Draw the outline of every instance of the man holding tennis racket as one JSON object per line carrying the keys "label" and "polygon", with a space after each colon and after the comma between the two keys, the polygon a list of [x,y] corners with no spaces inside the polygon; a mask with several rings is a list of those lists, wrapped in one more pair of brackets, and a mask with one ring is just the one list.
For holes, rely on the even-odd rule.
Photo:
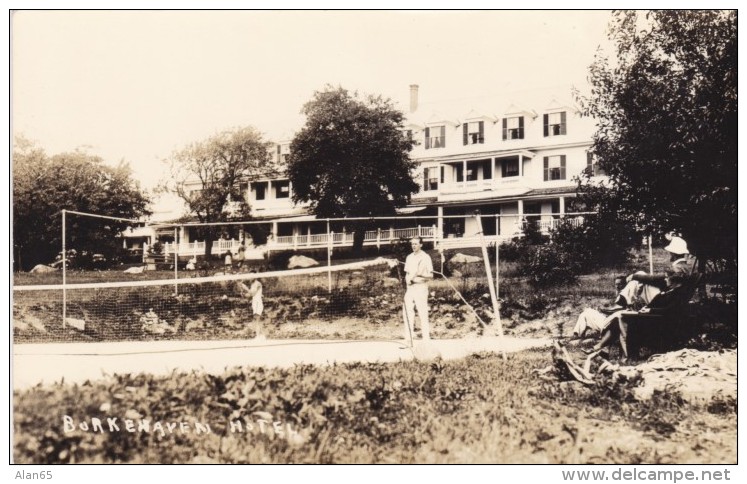
{"label": "man holding tennis racket", "polygon": [[405,278],[407,289],[404,297],[406,332],[411,336],[411,332],[414,327],[415,307],[419,315],[423,340],[430,340],[430,331],[428,311],[428,281],[433,278],[433,267],[431,257],[422,250],[423,241],[421,237],[415,236],[410,241],[413,252],[407,256],[405,263]]}

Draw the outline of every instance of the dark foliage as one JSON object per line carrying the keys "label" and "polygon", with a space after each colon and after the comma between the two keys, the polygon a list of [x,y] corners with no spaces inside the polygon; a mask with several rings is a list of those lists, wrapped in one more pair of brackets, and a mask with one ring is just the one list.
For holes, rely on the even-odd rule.
{"label": "dark foliage", "polygon": [[608,187],[582,183],[583,192],[594,205],[601,203],[631,225],[650,233],[661,233],[671,230],[681,232],[691,251],[702,262],[711,261],[719,271],[736,272],[737,226],[737,11],[710,10],[704,11],[669,10],[648,12],[624,11],[615,13],[610,26],[610,35],[616,47],[615,60],[598,55],[590,71],[592,95],[583,100],[586,113],[595,117],[599,123],[592,151],[600,167],[609,175],[611,182]]}
{"label": "dark foliage", "polygon": [[[402,133],[404,114],[394,108],[391,101],[379,97],[369,96],[364,99],[343,89],[327,86],[326,90],[314,93],[314,98],[304,106],[303,112],[307,117],[306,124],[296,135],[291,145],[288,174],[294,187],[293,196],[295,202],[308,202],[313,213],[320,217],[349,217],[394,215],[396,207],[407,205],[412,194],[418,192],[418,186],[410,177],[415,165],[408,156],[414,142]],[[355,226],[356,237],[354,246],[358,251],[362,247],[363,233],[368,227],[367,222],[357,222]]]}
{"label": "dark foliage", "polygon": [[[23,139],[17,139],[13,155],[13,223],[14,269],[27,270],[40,263],[50,264],[62,250],[62,209],[133,219],[147,213],[146,207],[149,201],[132,178],[129,165],[122,163],[114,167],[105,165],[101,158],[81,151],[58,154],[50,157],[41,149]],[[98,219],[69,214],[67,218],[67,250],[74,249],[79,256],[100,254],[108,261],[115,261],[122,245],[120,234],[133,222]]]}

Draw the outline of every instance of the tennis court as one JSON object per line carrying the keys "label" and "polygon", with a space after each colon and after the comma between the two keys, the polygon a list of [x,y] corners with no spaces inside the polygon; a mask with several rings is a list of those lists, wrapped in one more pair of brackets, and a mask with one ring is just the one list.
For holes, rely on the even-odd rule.
{"label": "tennis court", "polygon": [[358,362],[387,362],[408,361],[416,358],[431,358],[439,356],[445,360],[465,357],[473,353],[486,351],[511,353],[531,348],[550,346],[552,340],[504,337],[478,337],[465,339],[433,340],[424,348],[422,341],[416,340],[413,349],[403,340],[267,340],[260,342],[251,341],[177,341],[35,344],[16,344],[13,348],[13,388],[17,390],[41,384],[50,384],[55,382],[80,383],[114,374],[135,373],[148,373],[157,375],[195,371],[216,374],[235,366],[289,367],[302,364],[336,364]]}

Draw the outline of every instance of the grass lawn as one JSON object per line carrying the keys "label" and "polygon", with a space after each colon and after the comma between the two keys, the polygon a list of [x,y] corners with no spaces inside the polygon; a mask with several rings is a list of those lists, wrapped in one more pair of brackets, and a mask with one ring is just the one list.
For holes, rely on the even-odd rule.
{"label": "grass lawn", "polygon": [[[478,354],[460,361],[412,362],[392,364],[359,364],[325,367],[299,366],[289,370],[235,368],[218,377],[193,374],[119,376],[91,384],[38,387],[14,394],[14,458],[17,463],[94,462],[163,463],[431,463],[736,463],[736,401],[717,401],[701,405],[685,403],[675,395],[661,394],[646,402],[633,401],[627,384],[602,383],[589,389],[575,382],[547,382],[530,372],[550,364],[549,351],[525,351],[503,360],[494,354]],[[106,419],[116,417],[119,430],[108,427]],[[94,417],[103,421],[102,428],[93,428]],[[132,433],[126,429],[126,419],[131,419]],[[70,429],[65,427],[65,416],[69,416]],[[148,431],[140,425],[148,420]]]}

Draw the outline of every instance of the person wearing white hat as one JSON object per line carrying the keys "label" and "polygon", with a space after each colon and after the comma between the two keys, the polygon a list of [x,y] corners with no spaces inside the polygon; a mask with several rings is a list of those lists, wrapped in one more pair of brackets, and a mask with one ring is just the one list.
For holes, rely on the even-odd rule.
{"label": "person wearing white hat", "polygon": [[[607,324],[609,317],[607,316],[621,310],[636,310],[648,305],[667,287],[667,274],[649,274],[643,271],[639,271],[626,277],[621,275],[615,279],[616,288],[619,292],[612,306],[603,309],[603,313],[591,308],[585,309],[579,316],[573,330],[574,336],[581,337],[588,330],[601,332],[603,327]],[[672,265],[671,274],[677,274],[681,276],[687,276],[692,272],[688,258],[689,253],[686,242],[680,237],[671,232],[664,236],[670,243],[664,249],[671,253]]]}
{"label": "person wearing white hat", "polygon": [[670,233],[664,236],[670,243],[664,248],[674,256],[679,255],[688,255],[689,253],[688,247],[686,241],[680,237]]}
{"label": "person wearing white hat", "polygon": [[[630,307],[635,307],[649,304],[666,286],[665,274],[648,274],[643,271],[639,271],[626,277],[626,284],[620,291],[615,303],[625,308]],[[688,258],[689,252],[685,240],[671,232],[664,236],[670,242],[665,248],[671,255],[672,269],[674,273],[685,275],[689,274],[691,270]]]}

